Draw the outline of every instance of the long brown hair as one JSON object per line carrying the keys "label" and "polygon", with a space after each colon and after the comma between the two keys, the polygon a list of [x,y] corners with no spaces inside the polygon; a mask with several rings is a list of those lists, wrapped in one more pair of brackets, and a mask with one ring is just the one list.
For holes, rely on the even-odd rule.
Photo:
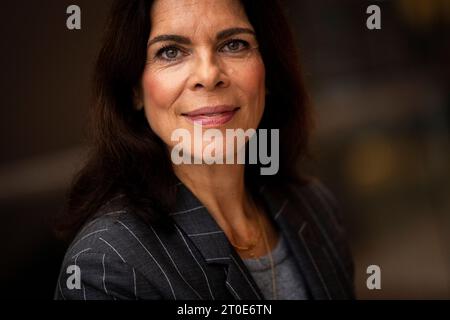
{"label": "long brown hair", "polygon": [[[146,45],[150,32],[150,12],[153,0],[116,0],[112,8],[102,46],[96,65],[94,81],[94,101],[90,114],[89,140],[91,144],[87,163],[74,178],[68,194],[64,214],[59,216],[57,230],[58,234],[68,239],[73,237],[86,220],[90,217],[106,202],[118,193],[124,194],[130,206],[139,210],[149,222],[163,221],[174,202],[176,194],[175,177],[167,150],[161,139],[151,130],[143,111],[136,111],[133,105],[133,91],[139,86],[146,59]],[[266,86],[269,92],[266,98],[265,110],[259,128],[280,129],[279,172],[272,176],[262,176],[259,172],[260,165],[246,165],[245,182],[252,192],[263,182],[277,183],[282,187],[289,181],[303,181],[302,174],[297,170],[298,166],[308,155],[308,145],[312,122],[311,112],[301,75],[294,38],[279,2],[274,0],[242,0],[247,16],[255,31],[266,70]]]}

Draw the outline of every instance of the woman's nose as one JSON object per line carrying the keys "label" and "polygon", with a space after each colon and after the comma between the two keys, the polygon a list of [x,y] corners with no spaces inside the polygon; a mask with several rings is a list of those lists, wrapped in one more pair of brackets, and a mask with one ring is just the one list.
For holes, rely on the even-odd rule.
{"label": "woman's nose", "polygon": [[209,53],[204,53],[197,56],[193,67],[189,86],[191,90],[201,90],[212,91],[218,88],[224,88],[229,85],[229,81],[228,77],[224,71],[221,62],[218,57],[213,54],[208,52]]}

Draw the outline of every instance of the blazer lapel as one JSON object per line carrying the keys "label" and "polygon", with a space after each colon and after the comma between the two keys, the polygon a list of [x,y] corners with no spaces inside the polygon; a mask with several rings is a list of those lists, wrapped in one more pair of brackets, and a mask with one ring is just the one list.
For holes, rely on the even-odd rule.
{"label": "blazer lapel", "polygon": [[223,265],[225,268],[226,276],[225,285],[228,290],[235,299],[242,300],[258,300],[263,299],[263,295],[239,256],[232,247],[226,236],[207,209],[183,183],[178,183],[177,201],[174,212],[169,214],[178,226],[194,244],[204,259],[207,264]]}
{"label": "blazer lapel", "polygon": [[[329,299],[350,298],[340,281],[336,265],[331,256],[328,248],[324,243],[323,237],[310,215],[314,213],[308,205],[294,194],[282,194],[264,185],[260,190],[261,197],[266,210],[284,236],[296,260],[307,285],[312,299]],[[237,299],[249,300],[264,299],[263,295],[239,255],[231,245],[226,236],[207,209],[183,183],[178,182],[177,202],[175,211],[170,214],[176,223],[195,245],[207,264],[213,264],[224,265],[226,272],[226,278],[225,285],[230,293]]]}
{"label": "blazer lapel", "polygon": [[340,279],[335,263],[332,259],[321,233],[311,216],[315,214],[305,201],[305,199],[300,199],[297,194],[283,195],[266,187],[260,191],[270,214],[285,237],[290,248],[298,264],[313,299],[323,300],[324,299],[340,299],[349,298],[349,295]]}

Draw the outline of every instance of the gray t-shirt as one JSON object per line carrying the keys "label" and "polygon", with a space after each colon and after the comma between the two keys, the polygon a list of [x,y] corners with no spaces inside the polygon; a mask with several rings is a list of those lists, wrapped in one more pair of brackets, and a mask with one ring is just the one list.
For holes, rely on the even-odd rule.
{"label": "gray t-shirt", "polygon": [[[277,300],[307,300],[308,298],[307,290],[302,276],[295,260],[283,236],[280,234],[279,240],[272,252],[272,257],[274,264],[277,294]],[[243,261],[252,275],[255,281],[261,290],[265,298],[269,300],[273,300],[272,272],[269,254],[258,258],[243,259]]]}

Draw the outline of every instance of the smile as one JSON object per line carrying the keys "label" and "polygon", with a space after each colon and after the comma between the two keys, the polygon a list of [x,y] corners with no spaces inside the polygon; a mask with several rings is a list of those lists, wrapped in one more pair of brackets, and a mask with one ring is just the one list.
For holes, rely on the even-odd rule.
{"label": "smile", "polygon": [[213,126],[217,126],[225,124],[232,120],[232,119],[240,107],[223,105],[224,106],[206,107],[200,108],[191,112],[181,114],[190,122],[210,127]]}

